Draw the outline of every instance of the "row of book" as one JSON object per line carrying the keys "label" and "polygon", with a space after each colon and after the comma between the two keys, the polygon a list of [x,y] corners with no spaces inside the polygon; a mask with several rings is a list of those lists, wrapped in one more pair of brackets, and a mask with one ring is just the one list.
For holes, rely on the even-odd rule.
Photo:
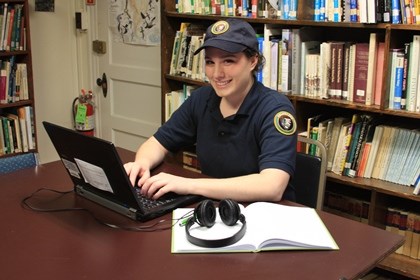
{"label": "row of book", "polygon": [[176,31],[170,64],[170,69],[169,74],[183,76],[194,79],[205,80],[203,51],[194,56],[194,52],[202,45],[204,36],[206,30],[205,26],[184,22],[182,22],[179,30]]}
{"label": "row of book", "polygon": [[175,90],[165,94],[165,121],[166,121],[170,118],[174,111],[178,109],[182,104],[191,94],[192,90],[193,90],[197,87],[190,85],[184,84],[182,90]]}
{"label": "row of book", "polygon": [[[404,44],[404,48],[392,49],[388,75],[384,80],[384,62],[385,58],[384,43],[379,41],[376,33],[370,33],[369,42],[320,41],[316,40],[318,32],[313,28],[308,27],[296,29],[280,29],[266,23],[263,33],[257,35],[260,51],[264,55],[266,63],[263,68],[258,72],[257,79],[267,86],[280,92],[324,99],[338,99],[368,105],[381,105],[385,86],[386,107],[395,110],[404,110],[412,112],[420,112],[420,35],[414,35],[413,40]],[[205,27],[196,24],[182,23],[180,29],[176,32],[170,65],[170,74],[206,81],[203,52],[193,56],[194,51],[201,46],[204,37]]]}
{"label": "row of book", "polygon": [[[313,2],[313,16],[314,21],[341,22],[378,23],[407,24],[420,24],[420,2],[415,0],[315,0]],[[297,19],[298,4],[298,0],[280,0],[276,1],[272,0],[179,0],[176,5],[177,12],[181,13],[222,15],[223,16],[238,16],[256,18],[271,18],[291,20]]]}
{"label": "row of book", "polygon": [[11,51],[26,50],[26,44],[25,19],[23,14],[23,10],[24,6],[21,4],[4,3],[0,5],[0,51]]}
{"label": "row of book", "polygon": [[414,35],[412,41],[404,44],[404,48],[396,48],[390,50],[390,72],[388,78],[390,84],[387,88],[387,96],[389,97],[388,108],[395,109],[401,109],[413,112],[420,112],[420,35]]}
{"label": "row of book", "polygon": [[11,109],[7,112],[2,112],[0,115],[0,155],[19,153],[28,151],[36,148],[33,111],[31,106],[20,107]]}
{"label": "row of book", "polygon": [[276,1],[272,0],[179,0],[176,5],[176,9],[178,13],[184,13],[229,16],[238,16],[255,18],[259,17],[264,18],[272,18],[292,20],[297,19],[298,0],[280,0]]}
{"label": "row of book", "polygon": [[[265,85],[281,92],[325,99],[338,99],[368,105],[379,105],[383,102],[382,98],[386,98],[386,107],[395,110],[404,110],[412,112],[420,112],[420,63],[420,35],[414,35],[413,40],[404,44],[405,48],[392,49],[388,77],[384,78],[384,61],[385,57],[384,48],[384,43],[379,41],[376,33],[370,33],[369,42],[319,41],[315,40],[317,31],[312,28],[288,29],[276,29],[266,25],[264,29],[264,35],[261,39],[260,48],[266,60],[266,64],[259,75],[259,79]],[[385,87],[385,97],[382,93]]]}
{"label": "row of book", "polygon": [[[357,177],[372,178],[387,181],[401,185],[414,187],[413,192],[418,195],[420,175],[420,130],[416,129],[409,129],[381,124],[380,118],[376,118],[366,114],[354,114],[352,118],[340,117],[336,117],[330,118],[323,115],[318,115],[308,119],[307,127],[307,131],[300,133],[306,136],[318,140],[324,144],[327,150],[327,169],[337,174],[352,177]],[[317,150],[309,146],[306,148],[306,152],[317,155]]]}
{"label": "row of book", "polygon": [[196,153],[193,151],[183,151],[182,156],[182,160],[183,168],[199,173],[201,173],[201,169],[199,161],[198,161]]}
{"label": "row of book", "polygon": [[[404,244],[396,250],[396,254],[401,254],[416,259],[420,259],[420,214],[418,213],[406,211],[393,207],[387,207],[386,220],[384,221],[386,230],[404,236],[405,240]],[[365,200],[356,198],[346,195],[328,190],[325,193],[323,210],[325,211],[343,216],[353,220],[368,224],[369,211],[370,203]]]}
{"label": "row of book", "polygon": [[314,21],[321,21],[344,22],[376,23],[409,24],[420,24],[420,2],[412,0],[348,0],[344,1],[338,0],[314,0]]}
{"label": "row of book", "polygon": [[26,63],[17,63],[15,60],[15,56],[11,56],[8,60],[0,60],[0,104],[3,104],[15,102],[23,100],[28,100],[29,98],[28,80],[27,65]]}
{"label": "row of book", "polygon": [[386,230],[394,233],[399,234],[405,237],[405,241],[403,245],[395,251],[397,254],[401,254],[415,259],[420,259],[420,213],[411,212],[396,208],[389,207],[387,210],[386,223]]}
{"label": "row of book", "polygon": [[370,203],[367,201],[359,199],[327,190],[325,192],[323,210],[328,212],[337,214],[362,223],[368,224],[368,220]]}

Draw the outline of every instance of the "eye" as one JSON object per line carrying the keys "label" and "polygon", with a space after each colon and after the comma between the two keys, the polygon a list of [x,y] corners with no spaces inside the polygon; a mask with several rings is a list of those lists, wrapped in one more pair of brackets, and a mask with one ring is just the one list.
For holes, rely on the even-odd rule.
{"label": "eye", "polygon": [[222,62],[226,65],[230,65],[235,63],[236,61],[233,59],[228,58],[230,59],[226,59]]}
{"label": "eye", "polygon": [[215,63],[214,62],[210,60],[205,60],[205,64],[207,65],[211,65]]}

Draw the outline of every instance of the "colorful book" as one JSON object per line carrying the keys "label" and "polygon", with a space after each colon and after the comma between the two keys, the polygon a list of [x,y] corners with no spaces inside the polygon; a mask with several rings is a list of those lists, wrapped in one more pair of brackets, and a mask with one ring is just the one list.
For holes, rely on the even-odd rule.
{"label": "colorful book", "polygon": [[372,146],[372,143],[375,130],[376,126],[375,124],[370,124],[367,129],[366,138],[363,144],[362,145],[362,149],[360,158],[355,169],[357,173],[357,177],[364,177],[365,170]]}
{"label": "colorful book", "polygon": [[411,43],[405,43],[404,46],[404,56],[403,75],[402,89],[401,98],[401,102],[400,107],[402,110],[406,110],[406,109],[407,101],[406,103],[407,95],[407,86],[408,80],[407,82],[408,74],[408,65],[410,58],[410,49]]}
{"label": "colorful book", "polygon": [[332,167],[331,171],[336,174],[341,175],[343,171],[347,153],[350,142],[350,133],[349,135],[350,130],[351,124],[352,123],[348,122],[341,125],[339,134],[335,153]]}
{"label": "colorful book", "polygon": [[394,95],[392,99],[393,100],[391,108],[398,110],[402,109],[401,108],[401,104],[403,87],[404,63],[404,54],[405,53],[401,52],[397,54],[395,68],[395,78],[394,85],[395,83]]}

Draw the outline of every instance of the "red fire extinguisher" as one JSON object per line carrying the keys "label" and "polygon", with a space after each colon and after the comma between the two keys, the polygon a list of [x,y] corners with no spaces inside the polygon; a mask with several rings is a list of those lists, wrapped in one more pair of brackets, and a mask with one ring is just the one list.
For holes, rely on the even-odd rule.
{"label": "red fire extinguisher", "polygon": [[94,108],[93,97],[92,91],[89,90],[87,94],[85,90],[82,90],[80,95],[74,99],[72,108],[73,110],[73,114],[74,126],[77,131],[86,135],[90,136],[94,136],[95,122]]}

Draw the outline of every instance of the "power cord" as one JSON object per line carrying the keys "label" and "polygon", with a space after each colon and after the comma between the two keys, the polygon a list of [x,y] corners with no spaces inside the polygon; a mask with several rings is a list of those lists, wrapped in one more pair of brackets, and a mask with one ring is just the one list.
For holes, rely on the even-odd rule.
{"label": "power cord", "polygon": [[[78,211],[82,211],[86,212],[93,217],[93,219],[102,225],[115,229],[120,229],[128,231],[141,232],[153,232],[166,230],[170,229],[174,226],[181,220],[190,215],[192,211],[179,218],[171,220],[167,220],[163,219],[147,225],[131,227],[132,226],[118,225],[109,223],[102,220],[98,218],[89,210],[85,208],[76,207],[70,208],[42,208],[36,207],[30,204],[29,201],[32,198],[38,193],[42,191],[47,191],[59,194],[63,196],[70,193],[73,193],[73,190],[67,191],[60,191],[48,188],[43,187],[35,191],[31,194],[23,199],[22,199],[21,203],[23,208],[31,210],[37,212],[55,212]],[[171,225],[167,225],[168,222],[172,223],[173,221],[177,221]]]}

